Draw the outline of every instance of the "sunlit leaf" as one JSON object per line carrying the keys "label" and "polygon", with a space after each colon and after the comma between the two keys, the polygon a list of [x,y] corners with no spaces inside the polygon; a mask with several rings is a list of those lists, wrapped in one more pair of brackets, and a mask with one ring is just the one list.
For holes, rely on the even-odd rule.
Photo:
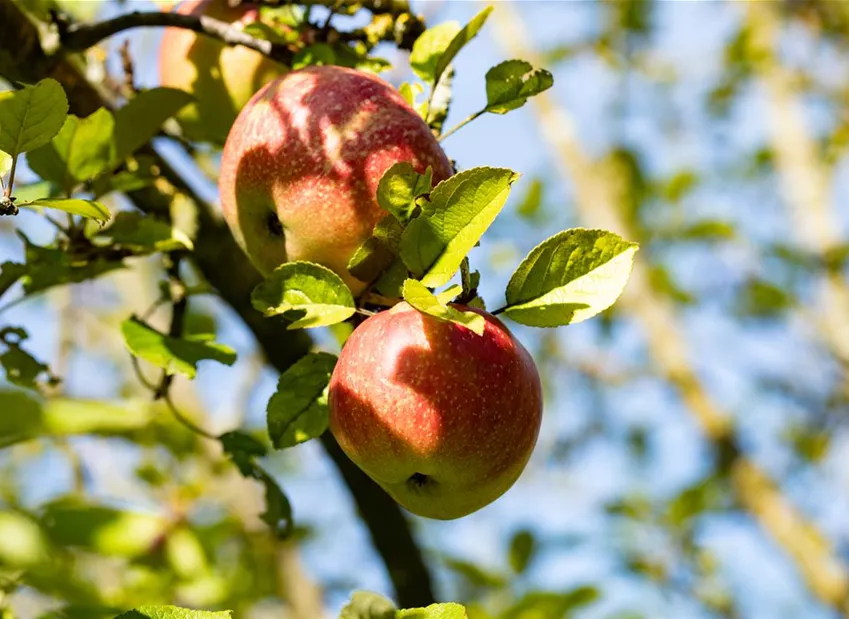
{"label": "sunlit leaf", "polygon": [[531,251],[511,277],[506,293],[507,301],[506,315],[520,323],[538,327],[551,327],[576,323],[589,318],[610,307],[622,292],[629,278],[637,245],[623,239],[614,233],[601,230],[573,229],[561,232],[546,240]]}
{"label": "sunlit leaf", "polygon": [[438,83],[442,75],[460,51],[476,36],[483,26],[492,11],[494,7],[488,5],[476,15],[458,32],[455,35],[445,50],[439,57],[433,72],[433,82]]}
{"label": "sunlit leaf", "polygon": [[431,193],[429,201],[423,205],[421,215],[409,223],[402,236],[401,255],[405,265],[428,287],[442,286],[457,272],[463,259],[481,238],[503,207],[509,194],[511,185],[520,176],[509,169],[483,167],[464,171],[439,184]]}
{"label": "sunlit leaf", "polygon": [[379,594],[367,591],[355,591],[346,605],[342,608],[339,619],[396,619],[396,609],[394,604],[389,600]]}
{"label": "sunlit leaf", "polygon": [[465,609],[462,605],[455,603],[436,603],[424,608],[405,609],[397,611],[396,619],[469,619]]}
{"label": "sunlit leaf", "polygon": [[409,278],[403,285],[403,294],[404,300],[420,312],[443,321],[450,322],[466,327],[478,335],[482,335],[484,331],[486,322],[483,316],[474,312],[458,310],[443,303],[420,282]]}
{"label": "sunlit leaf", "polygon": [[49,208],[84,217],[93,219],[97,221],[104,222],[109,220],[111,216],[107,208],[99,202],[81,199],[40,199],[32,202],[18,204],[22,207],[28,207],[35,206]]}
{"label": "sunlit leaf", "polygon": [[173,606],[143,606],[119,615],[114,619],[232,619],[232,611],[211,612],[190,610]]}
{"label": "sunlit leaf", "polygon": [[462,27],[456,21],[442,23],[428,29],[418,37],[414,43],[410,57],[411,69],[425,82],[434,83],[436,75],[436,69],[440,59]]}
{"label": "sunlit leaf", "polygon": [[298,312],[304,314],[287,327],[291,329],[316,327],[330,325],[348,319],[355,311],[354,299],[351,292],[339,276],[328,268],[314,263],[300,261],[283,264],[276,269],[259,285],[254,290],[251,297],[253,307],[267,316],[273,316],[290,312]]}
{"label": "sunlit leaf", "polygon": [[0,92],[0,149],[13,157],[48,143],[61,129],[68,111],[68,101],[62,86],[53,78],[46,78],[31,86],[27,86],[20,90]]}

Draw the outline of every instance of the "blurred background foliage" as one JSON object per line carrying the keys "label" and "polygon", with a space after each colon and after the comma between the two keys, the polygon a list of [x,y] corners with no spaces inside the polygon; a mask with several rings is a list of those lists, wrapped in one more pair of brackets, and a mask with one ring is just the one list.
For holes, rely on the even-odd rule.
{"label": "blurred background foliage", "polygon": [[[511,269],[538,241],[567,226],[605,227],[641,243],[637,266],[623,300],[599,320],[551,331],[514,327],[541,367],[547,395],[543,432],[529,467],[515,487],[494,504],[460,521],[409,520],[442,599],[465,603],[472,619],[836,618],[849,615],[849,162],[849,2],[686,3],[615,0],[600,2],[499,2],[485,31],[457,60],[449,127],[481,107],[484,72],[504,58],[524,58],[555,73],[555,87],[508,117],[485,115],[445,142],[446,151],[462,167],[507,165],[523,174],[504,213],[471,256],[490,307],[499,307]],[[287,541],[276,540],[262,521],[262,487],[239,476],[218,448],[186,430],[139,383],[124,347],[119,324],[156,304],[163,276],[159,260],[141,257],[94,280],[53,288],[20,303],[18,288],[4,296],[0,324],[26,332],[3,331],[0,361],[7,371],[0,389],[0,607],[1,617],[108,617],[139,604],[172,603],[198,608],[231,608],[239,619],[335,617],[353,588],[393,594],[390,579],[336,470],[314,441],[262,459],[292,502],[297,529]],[[277,379],[240,318],[214,295],[201,294],[190,303],[190,324],[240,353],[234,367],[201,364],[197,380],[176,379],[172,397],[194,422],[216,434],[240,427],[265,442],[265,407]],[[122,35],[87,53],[89,80],[121,79],[120,45],[127,39],[139,84],[154,86],[158,28]],[[202,146],[188,153],[163,142],[161,149],[201,195],[214,201],[217,152]],[[0,220],[0,260],[21,260],[21,231],[34,242],[49,242],[55,230],[34,212]],[[85,21],[155,5],[134,1],[61,0],[60,7]],[[412,4],[433,25],[452,18],[464,24],[482,4],[431,0]],[[386,46],[376,48],[394,67],[385,75],[396,84],[410,78],[405,54]],[[319,348],[336,352],[339,333],[328,330],[315,337]],[[151,323],[167,329],[168,310],[153,312]],[[125,204],[119,193],[103,199],[114,209]],[[47,0],[30,0],[30,9],[45,11]],[[26,166],[20,181],[38,182]],[[39,381],[42,395],[25,388]]]}

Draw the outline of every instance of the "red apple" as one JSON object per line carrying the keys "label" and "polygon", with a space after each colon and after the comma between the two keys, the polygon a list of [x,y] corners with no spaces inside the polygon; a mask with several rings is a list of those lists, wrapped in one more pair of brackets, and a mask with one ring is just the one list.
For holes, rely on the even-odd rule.
{"label": "red apple", "polygon": [[[345,344],[329,383],[330,428],[338,443],[351,460],[408,511],[426,517],[445,520],[459,518],[484,507],[505,493],[521,474],[535,446],[541,424],[542,400],[540,377],[529,353],[498,319],[481,310],[473,309],[487,320],[482,337],[460,325],[434,319],[403,303],[369,318],[356,329]],[[455,306],[467,312],[469,307]]]}
{"label": "red apple", "polygon": [[371,234],[376,223],[386,214],[377,203],[377,187],[385,171],[398,162],[408,162],[421,174],[431,165],[434,183],[451,176],[453,167],[424,121],[389,83],[369,73],[336,66],[314,66],[289,73],[266,86],[243,108],[227,139],[221,161],[219,187],[223,214],[238,242],[261,273],[267,274],[285,261],[306,260],[322,264],[338,273],[356,295],[367,285],[353,277],[346,268],[350,257]]}
{"label": "red apple", "polygon": [[[241,46],[227,46],[212,38],[179,28],[165,28],[159,51],[159,69],[161,85],[184,90],[195,95],[197,102],[181,110],[177,118],[186,137],[222,144],[238,113],[254,93],[267,83],[285,72],[287,68],[255,51]],[[259,16],[256,6],[245,3],[232,9],[226,0],[186,0],[177,7],[177,13],[198,16],[205,15],[241,27],[257,20]]]}

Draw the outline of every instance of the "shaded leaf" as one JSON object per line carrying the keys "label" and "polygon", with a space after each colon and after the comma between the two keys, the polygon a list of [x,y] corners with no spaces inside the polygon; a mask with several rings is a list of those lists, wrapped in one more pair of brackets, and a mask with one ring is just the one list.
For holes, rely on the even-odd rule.
{"label": "shaded leaf", "polygon": [[239,469],[243,476],[249,477],[252,476],[253,466],[253,458],[258,457],[264,457],[267,453],[265,445],[257,439],[244,432],[238,431],[230,431],[218,437],[221,443],[223,451],[230,457]]}
{"label": "shaded leaf", "polygon": [[509,559],[509,563],[514,572],[518,574],[524,573],[532,560],[537,549],[536,540],[532,532],[525,529],[515,532],[510,541],[509,551],[508,555]]}
{"label": "shaded leaf", "polygon": [[540,212],[542,204],[543,194],[543,181],[539,178],[535,178],[531,180],[530,184],[517,208],[517,212],[522,218],[533,220]]}
{"label": "shaded leaf", "polygon": [[530,63],[520,60],[507,60],[492,68],[486,74],[487,105],[485,109],[489,113],[503,114],[523,106],[529,98],[547,90],[553,86],[553,76],[549,71],[542,69],[534,69]]}
{"label": "shaded leaf", "polygon": [[27,271],[26,265],[21,264],[9,261],[0,264],[0,298],[25,275]]}
{"label": "shaded leaf", "polygon": [[420,281],[409,279],[404,284],[402,290],[405,301],[420,312],[443,321],[450,322],[466,327],[478,335],[482,335],[484,331],[486,322],[482,315],[469,311],[461,311],[446,305],[435,296]]}
{"label": "shaded leaf", "polygon": [[622,292],[629,278],[637,245],[627,241],[613,233],[602,230],[572,229],[554,235],[533,249],[516,270],[510,280],[506,291],[507,302],[506,315],[519,323],[539,327],[551,327],[576,323],[591,317],[611,306]]}
{"label": "shaded leaf", "polygon": [[377,191],[377,199],[380,206],[386,211],[394,216],[400,223],[405,224],[413,217],[417,207],[416,199],[423,195],[430,193],[433,187],[432,180],[432,169],[429,165],[424,174],[418,174],[410,163],[404,162],[393,164],[383,175],[379,183]]}
{"label": "shaded leaf", "polygon": [[372,282],[391,266],[400,251],[401,237],[403,230],[402,224],[391,215],[387,215],[376,224],[372,235],[358,248],[349,261],[347,268],[352,275],[361,281],[366,282]]}
{"label": "shaded leaf", "polygon": [[283,264],[272,272],[264,281],[255,288],[251,296],[253,307],[268,317],[295,311],[304,313],[296,321],[289,325],[287,329],[307,328],[331,325],[345,320],[354,314],[356,308],[351,292],[339,276],[328,268],[314,263],[300,261]]}
{"label": "shaded leaf", "polygon": [[107,228],[99,233],[99,236],[110,238],[112,242],[122,246],[130,247],[140,253],[145,252],[167,252],[193,248],[193,243],[187,236],[164,221],[136,212],[123,211],[116,214],[112,224]]}
{"label": "shaded leaf", "polygon": [[205,335],[192,335],[185,338],[176,338],[160,333],[134,316],[123,322],[121,328],[126,347],[135,356],[163,369],[170,374],[178,372],[190,378],[195,378],[198,361],[209,359],[230,366],[236,361],[236,353],[229,347],[212,341]]}
{"label": "shaded leaf", "polygon": [[113,164],[117,165],[151,139],[159,130],[165,121],[194,100],[193,96],[181,90],[164,87],[159,87],[137,93],[127,104],[115,112],[115,123]]}
{"label": "shaded leaf", "polygon": [[275,448],[279,449],[293,446],[320,435],[327,429],[328,421],[327,396],[327,387],[337,359],[334,355],[321,352],[307,354],[286,370],[279,378],[276,392],[271,397],[267,406],[267,422],[269,436]]}
{"label": "shaded leaf", "polygon": [[512,184],[519,177],[512,170],[501,168],[475,168],[457,174],[442,182],[431,192],[429,201],[423,205],[421,215],[409,223],[402,236],[401,257],[405,265],[428,287],[436,287],[446,284],[459,268],[462,260],[476,244],[504,206]]}
{"label": "shaded leaf", "polygon": [[501,615],[499,619],[522,619],[528,616],[533,616],[559,618],[564,617],[576,609],[590,604],[596,601],[600,595],[598,590],[594,587],[584,586],[565,593],[532,591],[526,594],[517,602]]}

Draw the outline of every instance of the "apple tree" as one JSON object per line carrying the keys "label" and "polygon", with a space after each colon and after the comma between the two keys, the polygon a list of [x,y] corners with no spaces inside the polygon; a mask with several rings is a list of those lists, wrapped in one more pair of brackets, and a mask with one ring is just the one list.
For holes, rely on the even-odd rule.
{"label": "apple tree", "polygon": [[[522,12],[501,3],[477,7],[464,22],[438,19],[403,0],[186,0],[180,4],[61,0],[0,0],[0,217],[11,250],[0,266],[0,453],[6,472],[0,490],[0,618],[114,618],[323,617],[331,590],[342,619],[562,618],[597,603],[601,588],[590,584],[555,591],[523,584],[541,543],[531,529],[518,528],[508,535],[502,571],[430,550],[423,522],[470,520],[521,490],[529,462],[553,422],[548,405],[562,386],[560,334],[589,319],[610,339],[630,337],[621,326],[631,316],[643,327],[658,378],[678,392],[718,461],[713,472],[669,501],[662,517],[690,574],[710,571],[694,557],[693,518],[720,505],[738,505],[799,564],[806,584],[828,609],[849,608],[846,571],[746,447],[685,360],[674,307],[689,300],[657,260],[658,242],[712,242],[735,235],[733,228],[710,220],[665,240],[643,205],[680,202],[698,180],[682,172],[652,185],[639,157],[623,145],[598,160],[582,152],[569,117],[554,103],[555,65],[579,52],[568,44],[540,56],[521,31]],[[545,184],[499,159],[467,167],[448,139],[509,116],[537,117],[559,173],[573,178],[576,221],[539,216]],[[388,586],[381,593],[360,590],[346,534],[318,532],[307,517],[317,500],[325,514],[357,520],[380,561]],[[588,47],[627,75],[618,55],[648,36],[648,3],[630,1],[610,10],[603,34]],[[301,546],[318,538],[347,570],[319,584],[301,567]],[[480,250],[509,225],[523,229],[529,241],[498,274]],[[741,82],[765,62],[752,33],[770,19],[760,15],[732,49]],[[476,76],[456,70],[471,55],[491,28],[504,53]],[[648,554],[623,550],[627,569],[672,590],[678,585]],[[646,523],[657,514],[637,495],[605,506],[610,515]],[[746,288],[751,300],[773,309],[785,302],[785,290],[763,283]],[[464,584],[454,597],[441,594],[431,573],[436,562]],[[710,612],[736,617],[733,605],[694,588],[689,594]],[[313,458],[331,467],[306,484],[298,468]],[[334,482],[350,497],[343,510],[326,499]],[[468,113],[457,93],[473,86],[480,104]],[[827,285],[845,292],[839,254]],[[260,397],[261,424],[250,418],[262,381],[274,387]],[[60,304],[52,318],[36,318],[46,302]],[[206,410],[227,399],[225,419]]]}

